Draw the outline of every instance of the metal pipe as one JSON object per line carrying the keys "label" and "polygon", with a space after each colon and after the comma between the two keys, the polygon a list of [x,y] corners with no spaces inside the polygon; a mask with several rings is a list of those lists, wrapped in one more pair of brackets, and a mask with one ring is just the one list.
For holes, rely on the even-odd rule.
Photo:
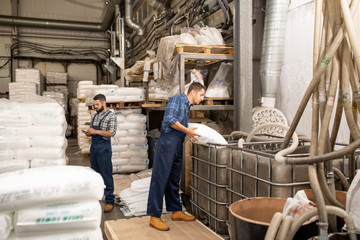
{"label": "metal pipe", "polygon": [[125,20],[127,25],[132,29],[136,30],[138,34],[138,35],[142,36],[144,31],[143,30],[141,26],[137,24],[132,21],[132,14],[133,8],[132,1],[130,0],[125,0]]}
{"label": "metal pipe", "polygon": [[262,49],[262,54],[260,66],[260,72],[262,88],[262,96],[261,101],[263,107],[275,107],[275,98],[277,94],[283,60],[283,56],[285,43],[285,37],[289,0],[268,0],[266,7],[264,34]]}
{"label": "metal pipe", "polygon": [[[91,37],[79,36],[57,35],[38,34],[25,33],[21,33],[21,37],[34,38],[46,38],[55,39],[74,40],[80,40],[92,41],[109,42],[109,41],[108,37]],[[5,36],[9,37],[13,36],[11,32],[0,32],[0,36]]]}
{"label": "metal pipe", "polygon": [[119,3],[121,0],[114,0],[110,1],[105,10],[104,17],[102,23],[95,23],[76,21],[57,20],[51,19],[44,19],[24,17],[0,15],[0,25],[11,26],[31,27],[40,28],[63,29],[69,30],[92,31],[100,31],[104,32],[108,29],[111,23],[112,17],[113,19],[114,7],[115,3]]}
{"label": "metal pipe", "polygon": [[118,19],[120,18],[120,8],[118,4],[116,4],[115,7],[115,28],[116,36],[119,40],[120,32],[120,23]]}
{"label": "metal pipe", "polygon": [[234,29],[234,130],[246,131],[250,132],[252,128],[252,109],[253,105],[252,100],[253,70],[252,55],[252,1],[234,1],[234,14],[235,18]]}

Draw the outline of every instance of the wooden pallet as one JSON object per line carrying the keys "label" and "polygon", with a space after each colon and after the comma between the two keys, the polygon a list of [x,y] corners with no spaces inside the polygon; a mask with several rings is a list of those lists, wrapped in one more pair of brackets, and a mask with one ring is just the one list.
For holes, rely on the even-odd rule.
{"label": "wooden pallet", "polygon": [[[200,105],[212,106],[227,105],[225,106],[233,105],[233,98],[204,98],[204,99]],[[151,100],[151,102],[147,103],[145,103],[141,106],[144,108],[158,108],[166,106],[167,102],[167,100],[161,100],[155,101],[157,100]],[[202,115],[201,117],[203,117]]]}
{"label": "wooden pallet", "polygon": [[67,86],[67,83],[46,83],[47,86]]}
{"label": "wooden pallet", "polygon": [[[114,109],[122,109],[137,108],[141,108],[144,103],[144,101],[131,101],[127,102],[106,102],[107,108]],[[89,106],[89,110],[93,110],[93,106]]]}
{"label": "wooden pallet", "polygon": [[87,98],[81,97],[83,98],[78,98],[79,102],[81,103],[85,103],[86,99]]}
{"label": "wooden pallet", "polygon": [[211,240],[219,240],[223,239],[218,235],[208,228],[198,220],[189,222],[181,221],[171,221],[171,214],[163,214],[162,217],[166,224],[168,224],[171,230],[169,231],[159,231],[153,228],[149,227],[149,216],[140,217],[136,217],[127,219],[122,219],[109,221],[105,221],[104,226],[104,232],[108,240],[133,239],[149,240],[156,239],[160,239],[183,240],[183,239],[194,240],[204,239]]}
{"label": "wooden pallet", "polygon": [[206,54],[218,54],[229,55],[233,56],[234,52],[234,48],[232,46],[220,45],[213,45],[215,46],[207,45],[193,45],[181,44],[177,44],[175,48],[174,56],[178,53],[187,53]]}
{"label": "wooden pallet", "polygon": [[204,105],[233,105],[233,98],[204,98],[203,102],[201,103]]}
{"label": "wooden pallet", "polygon": [[149,102],[147,103],[142,104],[142,107],[145,108],[154,108],[165,107],[168,101],[169,100],[159,99],[149,99]]}

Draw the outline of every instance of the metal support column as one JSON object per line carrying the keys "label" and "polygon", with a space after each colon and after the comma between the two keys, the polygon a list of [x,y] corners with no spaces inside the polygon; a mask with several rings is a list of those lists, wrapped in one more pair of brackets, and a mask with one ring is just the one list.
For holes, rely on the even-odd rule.
{"label": "metal support column", "polygon": [[238,130],[250,132],[252,128],[252,109],[253,105],[252,100],[253,78],[252,74],[253,70],[252,49],[252,1],[234,1],[234,15],[235,19],[234,42],[234,130]]}
{"label": "metal support column", "polygon": [[[15,82],[15,72],[16,70],[19,66],[19,60],[14,58],[11,61],[11,77],[10,81],[13,82]],[[11,1],[11,10],[12,16],[18,16],[18,6],[19,2],[18,0],[15,0]],[[12,29],[12,43],[17,42],[19,38],[19,33],[18,28],[17,26],[13,26]],[[20,51],[18,48],[17,52],[20,53]],[[13,57],[12,54],[11,56]]]}

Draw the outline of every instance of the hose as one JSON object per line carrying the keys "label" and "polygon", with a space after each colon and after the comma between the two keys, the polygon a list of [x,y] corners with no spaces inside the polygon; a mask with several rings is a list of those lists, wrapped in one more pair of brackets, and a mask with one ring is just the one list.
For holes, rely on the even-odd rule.
{"label": "hose", "polygon": [[280,212],[276,212],[273,216],[271,220],[270,224],[266,233],[264,240],[271,240],[275,239],[276,236],[280,225],[283,219],[283,217],[281,213]]}
{"label": "hose", "polygon": [[338,168],[334,167],[333,166],[333,171],[336,176],[337,176],[345,190],[346,192],[349,188],[349,183],[344,175]]}
{"label": "hose", "polygon": [[281,164],[296,165],[310,164],[315,163],[332,160],[338,158],[342,157],[348,153],[349,152],[354,151],[358,148],[360,147],[360,139],[358,139],[353,142],[347,146],[341,149],[325,154],[321,156],[305,157],[285,157],[283,160],[279,161]]}
{"label": "hose", "polygon": [[226,10],[224,4],[221,0],[217,0],[218,5],[219,5],[222,10],[224,17],[224,22],[222,26],[222,28],[226,29],[225,28],[227,27],[228,23],[228,18]]}
{"label": "hose", "polygon": [[[328,214],[332,214],[343,218],[348,228],[348,233],[350,236],[350,240],[357,240],[355,227],[354,223],[349,214],[342,209],[332,206],[326,206],[326,210]],[[288,240],[292,240],[298,230],[302,225],[305,222],[309,219],[317,215],[317,208],[313,208],[303,213],[300,217],[293,221],[293,223],[290,228],[287,238]]]}
{"label": "hose", "polygon": [[[335,52],[341,43],[344,37],[345,24],[343,23],[341,27],[337,33],[331,45],[328,50],[327,50],[318,70],[315,72],[314,76],[309,85],[306,91],[297,111],[295,115],[291,125],[285,137],[285,139],[281,147],[284,148],[288,145],[297,125],[298,125],[300,119],[303,113],[309,99],[315,87],[318,83],[321,75],[323,74],[332,58]],[[352,0],[350,8],[352,14],[358,7],[358,0]]]}
{"label": "hose", "polygon": [[348,1],[346,0],[340,0],[341,8],[343,14],[343,18],[345,23],[346,28],[353,51],[354,59],[356,64],[356,68],[359,74],[360,70],[360,41],[358,35],[356,31],[355,25],[352,19],[351,13],[349,8]]}
{"label": "hose", "polygon": [[293,217],[288,215],[284,217],[283,216],[283,220],[281,224],[275,239],[278,240],[285,240],[291,225],[292,225],[293,221]]}

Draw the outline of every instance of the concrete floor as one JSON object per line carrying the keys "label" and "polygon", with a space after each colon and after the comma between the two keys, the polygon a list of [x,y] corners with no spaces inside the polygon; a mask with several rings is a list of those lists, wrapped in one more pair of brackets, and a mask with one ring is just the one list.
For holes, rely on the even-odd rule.
{"label": "concrete floor", "polygon": [[[66,152],[67,157],[69,158],[69,165],[83,166],[87,166],[90,167],[90,160],[88,155],[82,155],[77,144],[77,138],[68,138],[68,146]],[[124,216],[120,209],[120,205],[116,204],[114,210],[108,213],[103,213],[102,216],[101,227],[103,234],[103,239],[108,240],[107,239],[104,233],[104,222],[109,220],[113,220],[131,218]],[[190,200],[189,196],[183,195],[181,197],[184,205],[188,212],[190,212],[191,207]],[[104,199],[100,201],[102,208],[104,208],[105,204],[105,203]],[[118,198],[118,195],[114,197]]]}
{"label": "concrete floor", "polygon": [[[83,166],[87,166],[90,167],[90,161],[89,156],[84,155],[80,153],[79,148],[77,144],[77,138],[68,138],[68,146],[66,152],[67,156],[69,159],[69,165]],[[115,206],[114,210],[108,213],[103,213],[102,215],[101,228],[103,232],[103,236],[105,240],[107,239],[104,233],[103,229],[104,225],[104,221],[110,220],[114,220],[127,218],[129,218],[124,216],[120,209],[119,205],[115,204]],[[105,200],[101,200],[100,202],[102,207],[103,209],[105,205]]]}

